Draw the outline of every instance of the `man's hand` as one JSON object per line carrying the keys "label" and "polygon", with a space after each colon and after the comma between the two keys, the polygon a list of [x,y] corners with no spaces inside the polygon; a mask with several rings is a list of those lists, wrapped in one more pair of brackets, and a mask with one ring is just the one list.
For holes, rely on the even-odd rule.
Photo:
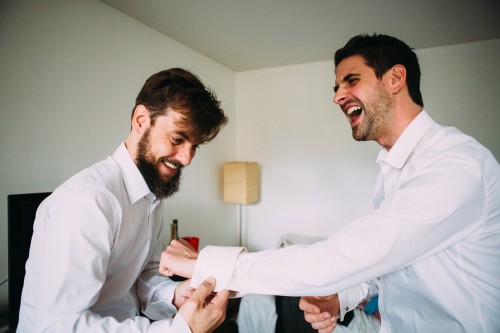
{"label": "man's hand", "polygon": [[174,255],[184,257],[190,259],[195,259],[198,257],[198,253],[186,240],[182,239],[176,239],[172,240],[169,246],[168,245],[166,251]]}
{"label": "man's hand", "polygon": [[173,240],[161,255],[159,269],[162,274],[169,276],[177,275],[189,278],[192,276],[198,255],[198,252],[191,247],[185,240]]}
{"label": "man's hand", "polygon": [[190,280],[187,280],[180,282],[177,286],[174,293],[174,298],[172,302],[174,306],[178,309],[182,306],[192,293],[193,293],[194,289],[190,287]]}
{"label": "man's hand", "polygon": [[305,320],[311,324],[312,328],[318,330],[319,333],[329,333],[333,331],[337,324],[337,315],[339,312],[340,306],[338,294],[327,296],[323,296],[301,297],[299,304],[299,308],[304,311]]}
{"label": "man's hand", "polygon": [[196,289],[179,310],[178,312],[185,320],[193,333],[200,333],[211,332],[223,322],[225,318],[227,302],[228,302],[229,291],[224,290],[216,294],[212,293],[215,286],[215,280],[212,278],[208,278]]}

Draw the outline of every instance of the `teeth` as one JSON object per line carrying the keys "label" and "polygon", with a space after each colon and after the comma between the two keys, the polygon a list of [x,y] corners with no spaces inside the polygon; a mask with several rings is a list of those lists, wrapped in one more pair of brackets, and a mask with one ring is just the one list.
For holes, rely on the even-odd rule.
{"label": "teeth", "polygon": [[165,162],[165,164],[168,168],[173,169],[177,169],[177,165],[174,164],[169,162]]}
{"label": "teeth", "polygon": [[354,107],[350,107],[347,111],[347,114],[350,115],[354,112],[357,111],[361,111],[361,107],[359,106],[352,106]]}

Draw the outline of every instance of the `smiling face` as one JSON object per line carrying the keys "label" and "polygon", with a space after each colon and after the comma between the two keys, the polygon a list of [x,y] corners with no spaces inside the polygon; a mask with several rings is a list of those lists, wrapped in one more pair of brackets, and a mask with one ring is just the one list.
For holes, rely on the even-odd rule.
{"label": "smiling face", "polygon": [[182,114],[168,108],[166,115],[157,117],[153,125],[144,127],[137,145],[135,161],[149,188],[157,198],[166,198],[176,193],[179,189],[182,168],[190,164],[195,155],[196,150],[199,145],[194,137],[190,134],[190,130],[181,124]]}
{"label": "smiling face", "polygon": [[339,63],[336,69],[335,91],[334,102],[339,105],[349,121],[352,129],[353,138],[358,141],[374,140],[381,143],[388,134],[390,130],[390,126],[393,113],[393,105],[390,94],[386,90],[383,83],[383,79],[378,80],[373,69],[365,64],[364,59],[360,56],[355,55],[346,58]]}

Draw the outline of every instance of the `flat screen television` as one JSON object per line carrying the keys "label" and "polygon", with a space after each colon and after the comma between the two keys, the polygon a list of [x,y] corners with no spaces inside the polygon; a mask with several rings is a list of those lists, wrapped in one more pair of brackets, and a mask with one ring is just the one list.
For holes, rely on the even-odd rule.
{"label": "flat screen television", "polygon": [[25,270],[25,264],[28,258],[35,217],[38,206],[51,192],[44,192],[42,193],[32,193],[8,195],[8,273],[9,315],[9,332],[15,332],[18,323],[21,295],[24,282]]}

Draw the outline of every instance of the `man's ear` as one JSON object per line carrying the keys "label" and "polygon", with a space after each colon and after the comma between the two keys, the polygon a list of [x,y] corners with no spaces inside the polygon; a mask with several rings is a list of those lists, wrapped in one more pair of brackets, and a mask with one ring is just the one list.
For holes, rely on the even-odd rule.
{"label": "man's ear", "polygon": [[145,106],[141,104],[136,106],[132,119],[132,131],[136,132],[141,133],[146,129],[149,127],[150,123],[149,111]]}
{"label": "man's ear", "polygon": [[406,84],[406,68],[402,65],[397,65],[393,66],[388,72],[388,81],[389,88],[392,93],[398,93]]}

